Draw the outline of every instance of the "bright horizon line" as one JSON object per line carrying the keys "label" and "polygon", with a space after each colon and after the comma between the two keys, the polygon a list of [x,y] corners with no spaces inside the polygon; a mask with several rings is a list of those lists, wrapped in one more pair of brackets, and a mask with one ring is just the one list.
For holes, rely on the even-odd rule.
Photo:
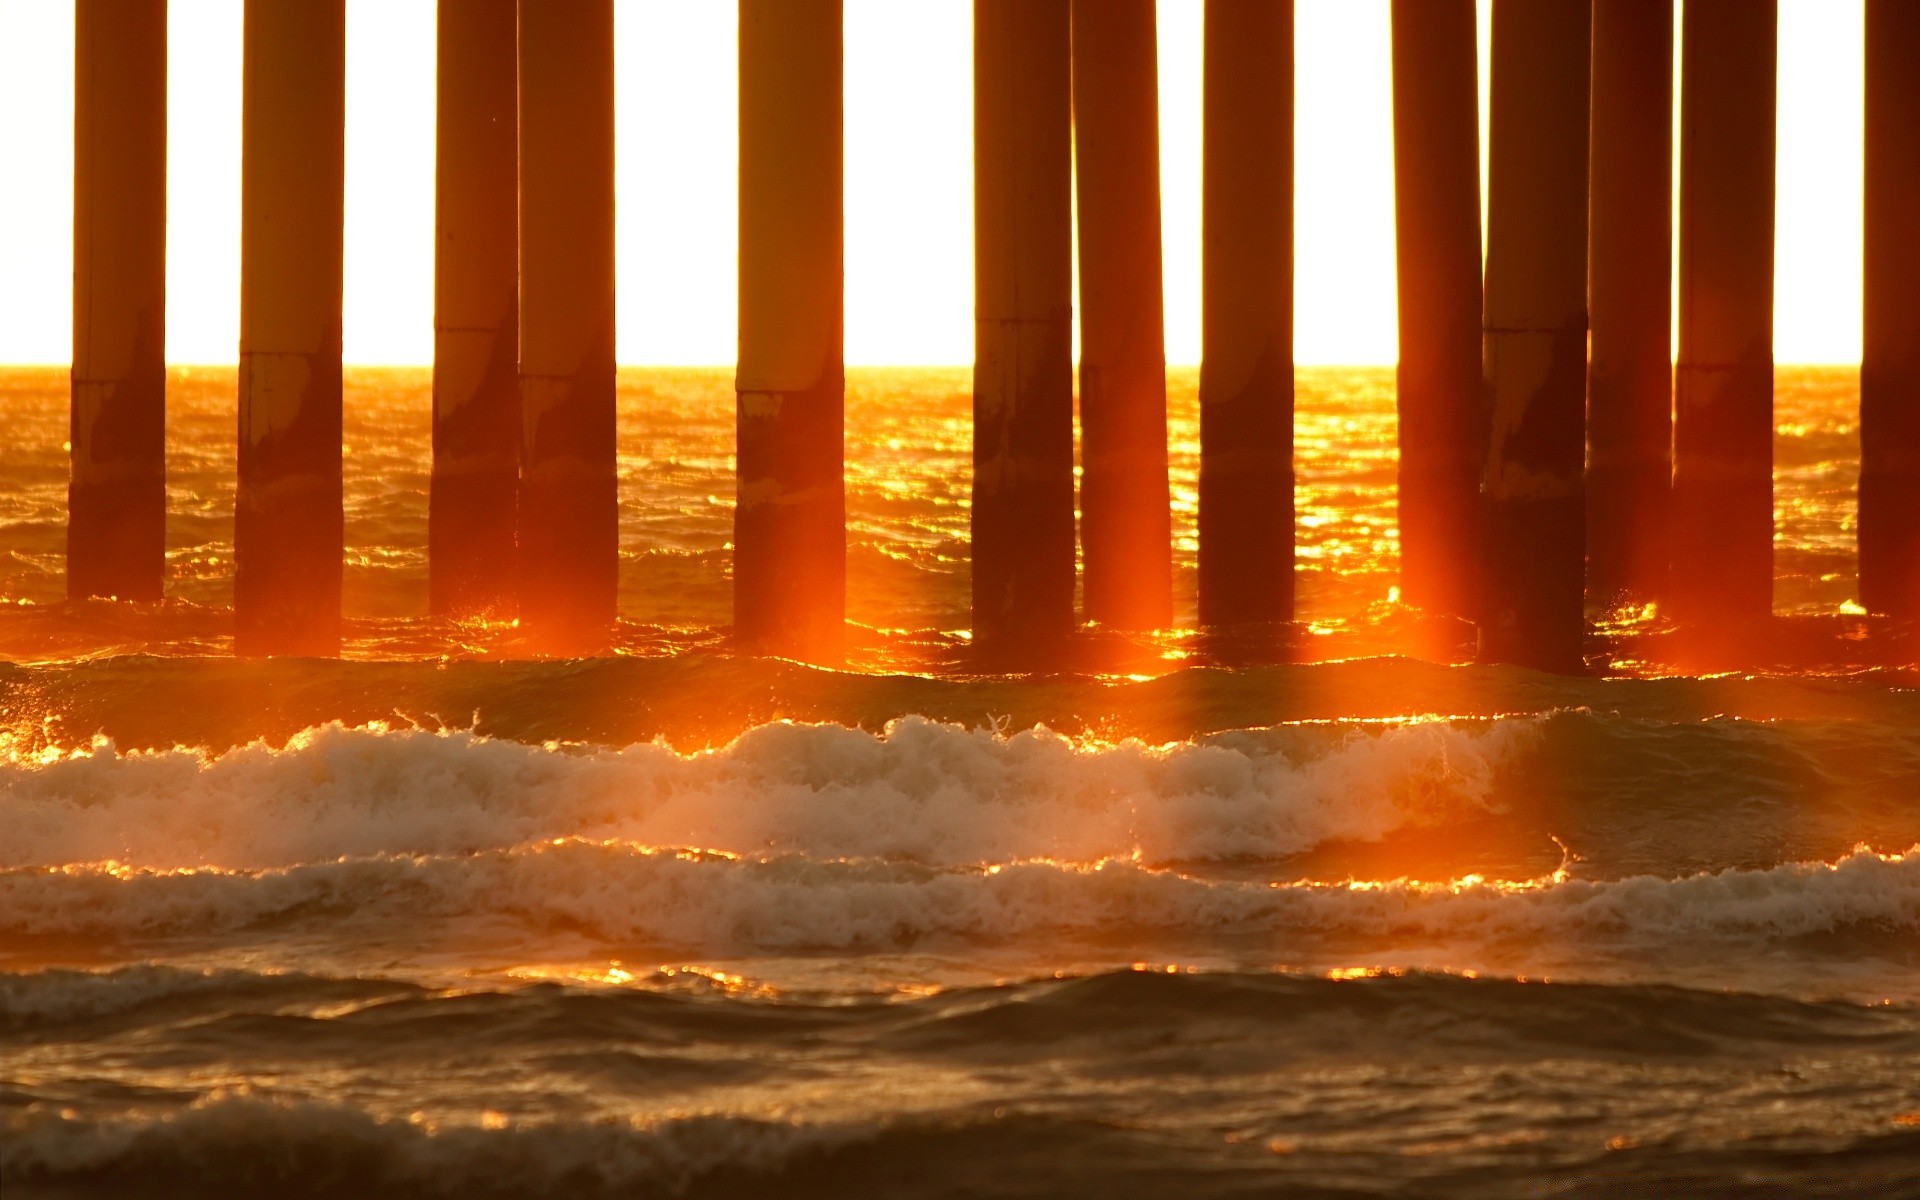
{"label": "bright horizon line", "polygon": [[[616,370],[722,370],[737,367],[735,362],[616,362]],[[846,369],[972,369],[972,362],[933,361],[915,362],[849,362],[843,364]],[[1391,368],[1398,366],[1397,361],[1317,361],[1295,360],[1294,368],[1335,369]],[[342,369],[406,369],[429,370],[435,365],[429,362],[342,361]],[[1857,368],[1862,364],[1857,358],[1841,360],[1774,360],[1774,369],[1812,367]],[[31,369],[71,369],[70,361],[19,361],[0,364],[0,370]],[[238,361],[170,361],[165,364],[170,369],[220,368],[237,369]],[[1198,370],[1200,362],[1167,362],[1166,370]]]}

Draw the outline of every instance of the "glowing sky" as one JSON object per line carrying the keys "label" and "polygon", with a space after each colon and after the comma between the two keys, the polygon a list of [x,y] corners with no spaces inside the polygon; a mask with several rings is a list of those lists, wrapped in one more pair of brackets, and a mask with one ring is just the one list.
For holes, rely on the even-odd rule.
{"label": "glowing sky", "polygon": [[[963,363],[972,358],[970,0],[846,0],[847,353],[850,363]],[[732,0],[617,0],[619,358],[624,364],[730,363],[734,350],[735,6]],[[1393,246],[1387,0],[1297,0],[1297,358],[1304,363],[1386,363],[1394,358]],[[345,354],[350,363],[425,363],[431,351],[434,0],[348,0]],[[1859,351],[1862,0],[1781,0],[1776,351],[1780,362],[1856,362]],[[72,0],[0,0],[0,362],[65,362],[70,342]],[[168,357],[175,362],[232,362],[237,344],[241,0],[174,0],[171,6]],[[1160,0],[1163,195],[1168,355],[1173,363],[1193,363],[1198,353],[1200,0]]]}

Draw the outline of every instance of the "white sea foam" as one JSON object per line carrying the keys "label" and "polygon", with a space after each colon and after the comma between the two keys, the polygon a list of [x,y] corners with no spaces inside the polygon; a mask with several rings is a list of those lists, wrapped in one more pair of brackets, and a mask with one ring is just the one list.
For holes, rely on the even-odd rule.
{"label": "white sea foam", "polygon": [[0,764],[0,867],[114,861],[141,866],[263,868],[379,854],[452,854],[575,836],[748,853],[789,852],[816,857],[876,857],[936,864],[970,864],[1042,857],[1085,862],[1137,855],[1151,862],[1288,855],[1334,840],[1373,840],[1409,825],[1442,824],[1488,809],[1492,771],[1502,757],[1533,742],[1538,726],[1531,718],[1463,728],[1431,722],[1364,730],[1311,727],[1239,733],[1168,747],[1081,744],[1042,729],[1010,735],[906,717],[879,735],[838,726],[774,724],[754,729],[722,749],[684,755],[658,743],[611,749],[539,747],[457,733],[319,727],[278,749],[256,743],[211,759],[190,750],[120,754],[109,743],[55,762]]}

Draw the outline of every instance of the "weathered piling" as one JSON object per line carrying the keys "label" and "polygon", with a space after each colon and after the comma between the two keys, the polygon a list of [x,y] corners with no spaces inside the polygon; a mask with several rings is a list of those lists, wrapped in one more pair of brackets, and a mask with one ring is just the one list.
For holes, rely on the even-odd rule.
{"label": "weathered piling", "polygon": [[344,0],[247,0],[244,19],[238,485],[234,532],[236,651],[243,655],[328,655],[339,650],[343,543],[341,343],[344,135]]}
{"label": "weathered piling", "polygon": [[1487,445],[1487,416],[1481,396],[1481,255],[1477,56],[1474,0],[1392,0],[1391,22],[1398,302],[1398,514],[1403,599],[1430,611],[1469,616],[1474,609],[1478,558],[1478,488]]}
{"label": "weathered piling", "polygon": [[519,385],[522,416],[519,534],[521,624],[531,649],[546,654],[588,654],[608,645],[615,616],[618,563],[615,431],[614,285],[613,0],[523,0],[519,7]]}
{"label": "weathered piling", "polygon": [[515,608],[520,425],[517,367],[518,323],[516,28],[516,0],[439,0],[438,21],[433,455],[428,526],[430,610],[439,615],[507,617]]}
{"label": "weathered piling", "polygon": [[1294,600],[1293,345],[1293,222],[1294,6],[1291,0],[1207,0],[1203,34],[1202,292],[1198,541],[1198,609],[1203,626],[1291,620]]}
{"label": "weathered piling", "polygon": [[165,526],[165,299],[167,0],[76,0],[75,19],[73,355],[72,359],[67,587],[70,598],[100,596],[154,602],[163,594]]}
{"label": "weathered piling", "polygon": [[1920,221],[1920,28],[1920,6],[1904,0],[1867,0],[1865,68],[1865,184],[1863,344],[1860,424],[1861,452],[1858,527],[1860,601],[1869,612],[1911,619],[1920,615]]}
{"label": "weathered piling", "polygon": [[1588,375],[1587,577],[1589,601],[1599,607],[1625,599],[1642,602],[1662,597],[1667,580],[1672,461],[1672,394],[1671,317],[1673,0],[1593,0],[1589,292],[1591,336]]}
{"label": "weathered piling", "polygon": [[739,11],[739,349],[737,373],[737,496],[734,523],[734,615],[736,640],[744,649],[825,663],[843,659],[846,568],[844,458],[842,0],[741,0]]}
{"label": "weathered piling", "polygon": [[1567,672],[1580,669],[1583,629],[1587,227],[1591,13],[1587,0],[1494,0],[1492,36],[1488,232],[1484,317],[1484,385],[1490,412],[1489,450],[1481,487],[1487,575],[1481,609],[1481,659]]}
{"label": "weathered piling", "polygon": [[1074,0],[1072,7],[1072,99],[1078,215],[1080,302],[1079,404],[1081,444],[1080,519],[1085,617],[1104,626],[1131,630],[1157,629],[1172,624],[1172,551],[1167,436],[1159,162],[1156,0]]}
{"label": "weathered piling", "polygon": [[976,358],[974,370],[974,472],[971,517],[974,638],[983,651],[1007,665],[1036,666],[1057,658],[1072,632],[1075,559],[1072,382],[1070,0],[974,0]]}
{"label": "weathered piling", "polygon": [[1769,613],[1772,587],[1772,337],[1774,253],[1776,4],[1771,0],[1685,0],[1682,19],[1679,287],[1679,356],[1676,374],[1672,540],[1670,590],[1676,615],[1695,623],[1759,620]]}

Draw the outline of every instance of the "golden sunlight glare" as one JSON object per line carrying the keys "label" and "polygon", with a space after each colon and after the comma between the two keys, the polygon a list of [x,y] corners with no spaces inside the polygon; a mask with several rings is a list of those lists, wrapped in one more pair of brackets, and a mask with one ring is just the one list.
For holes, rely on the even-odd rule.
{"label": "golden sunlight glare", "polygon": [[[966,363],[972,352],[970,21],[969,0],[848,0],[846,7],[847,361],[870,364]],[[736,17],[732,3],[618,0],[618,356],[627,364],[731,364],[735,331]],[[1298,0],[1296,359],[1303,364],[1391,363],[1395,350],[1387,0]],[[433,0],[350,0],[344,353],[355,364],[415,364],[431,359]],[[1861,0],[1781,0],[1776,354],[1781,362],[1857,362],[1859,350]],[[0,203],[0,274],[12,283],[0,301],[0,361],[62,363],[69,350],[73,0],[0,0],[0,149],[11,169]],[[233,362],[237,329],[240,37],[242,0],[197,0],[170,9],[168,357],[173,362]],[[1159,8],[1164,253],[1168,361],[1198,360],[1200,0],[1161,0]]]}

